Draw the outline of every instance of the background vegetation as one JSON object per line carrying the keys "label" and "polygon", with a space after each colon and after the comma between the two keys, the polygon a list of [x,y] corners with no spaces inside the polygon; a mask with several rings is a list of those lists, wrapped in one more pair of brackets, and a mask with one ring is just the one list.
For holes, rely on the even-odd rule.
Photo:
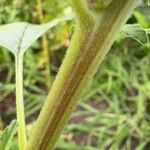
{"label": "background vegetation", "polygon": [[[119,149],[128,150],[150,150],[150,68],[150,43],[144,46],[139,44],[135,40],[127,38],[129,39],[119,40],[115,42],[110,52],[96,74],[92,83],[92,85],[82,97],[76,110],[73,114],[68,124],[56,145],[56,149],[61,150],[91,150],[110,149],[115,150]],[[43,43],[41,39],[35,43],[25,55],[24,64],[24,88],[26,121],[28,124],[28,134],[43,104],[43,100],[47,93],[49,87],[46,76],[49,73],[45,70],[48,62]],[[22,1],[0,0],[0,25],[12,22],[21,21],[26,21],[38,24],[42,22],[47,22],[65,14],[73,13],[69,4],[69,0],[54,0],[56,1],[46,0],[42,1],[42,6],[43,16],[40,20],[39,3],[41,1],[31,0]],[[14,58],[12,54],[5,49],[0,48],[0,134],[9,123],[16,118],[15,109],[15,99],[14,70]],[[51,81],[53,81],[61,63],[66,50],[70,42],[70,38],[74,29],[74,21],[69,21],[58,25],[50,31],[47,34],[45,39],[48,43],[49,54]],[[128,21],[128,23],[139,23],[144,28],[150,27],[150,7],[145,0],[145,2],[140,2],[132,17]],[[17,141],[15,136],[12,145],[10,149],[15,150],[17,149]]]}

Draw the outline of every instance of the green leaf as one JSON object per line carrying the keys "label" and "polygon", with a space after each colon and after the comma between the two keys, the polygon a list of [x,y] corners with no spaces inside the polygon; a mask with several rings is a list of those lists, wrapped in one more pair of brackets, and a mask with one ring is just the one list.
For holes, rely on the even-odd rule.
{"label": "green leaf", "polygon": [[9,148],[13,138],[17,131],[17,124],[16,120],[14,120],[9,124],[11,125],[7,126],[3,133],[0,135],[0,150],[8,150]]}
{"label": "green leaf", "polygon": [[143,28],[138,24],[125,24],[127,25],[123,26],[119,35],[119,38],[125,38],[130,37],[134,39],[140,43],[140,44],[144,45],[149,42],[148,36],[148,32],[145,31],[147,30]]}
{"label": "green leaf", "polygon": [[144,30],[147,32],[145,33],[150,34],[150,28],[148,28]]}
{"label": "green leaf", "polygon": [[138,24],[145,28],[149,27],[149,23],[146,18],[144,14],[139,11],[134,11],[133,16],[134,14],[135,19],[136,19]]}
{"label": "green leaf", "polygon": [[69,15],[64,17],[56,19],[48,23],[43,24],[41,25],[37,25],[24,22],[12,23],[5,25],[0,26],[0,45],[6,48],[11,51],[14,55],[23,55],[26,50],[41,36],[49,29],[55,26],[59,23],[67,20],[71,20],[73,17],[73,15]]}
{"label": "green leaf", "polygon": [[72,143],[68,143],[64,140],[62,139],[58,139],[58,140],[55,146],[56,149],[72,150],[98,150],[98,148],[96,148],[89,146],[80,146]]}

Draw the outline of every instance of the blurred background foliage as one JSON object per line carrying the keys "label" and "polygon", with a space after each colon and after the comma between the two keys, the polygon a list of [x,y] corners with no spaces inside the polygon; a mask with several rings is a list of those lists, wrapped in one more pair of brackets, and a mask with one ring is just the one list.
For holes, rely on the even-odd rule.
{"label": "blurred background foliage", "polygon": [[[94,78],[91,86],[81,98],[78,107],[74,112],[68,124],[64,130],[56,146],[56,150],[102,150],[106,149],[115,150],[150,150],[150,68],[150,43],[144,46],[141,45],[132,39],[128,38],[129,39],[120,40],[115,42],[110,52],[105,59]],[[42,40],[40,38],[30,49],[26,54],[24,60],[24,91],[25,103],[26,119],[28,134],[32,126],[38,115],[48,91],[45,68],[46,68],[46,57],[44,53]],[[14,58],[12,54],[5,49],[0,48],[0,134],[8,124],[16,117],[15,112],[15,97],[14,92],[15,88],[14,83]],[[67,48],[69,46],[74,27],[74,21],[71,21],[60,24],[47,33],[46,38],[48,45],[48,55],[50,62],[49,68],[52,82],[54,80]],[[18,21],[26,21],[37,24],[41,23],[39,18],[38,1],[36,0],[0,0],[0,25]],[[42,6],[43,18],[42,22],[46,22],[72,12],[69,2],[69,0],[43,0],[41,2]],[[147,0],[140,2],[137,7],[132,16],[128,21],[129,24],[138,23],[144,28],[150,27],[150,7]],[[17,149],[17,141],[15,136],[10,149],[15,150]]]}

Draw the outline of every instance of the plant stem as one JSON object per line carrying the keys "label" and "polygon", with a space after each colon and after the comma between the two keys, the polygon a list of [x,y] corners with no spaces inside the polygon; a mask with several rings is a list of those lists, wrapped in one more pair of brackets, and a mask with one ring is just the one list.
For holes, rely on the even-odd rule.
{"label": "plant stem", "polygon": [[[50,90],[51,86],[52,82],[51,84],[52,80],[51,80],[50,65],[50,53],[49,49],[48,42],[46,34],[45,33],[42,37],[42,47],[44,52],[45,64],[45,71],[46,77],[47,89]],[[44,16],[43,15],[42,4],[41,0],[37,0],[38,4],[38,8],[37,6],[38,10],[39,18],[40,23],[44,23],[44,18],[43,20]]]}
{"label": "plant stem", "polygon": [[96,72],[100,64],[109,50],[111,46],[115,40],[116,35],[124,24],[131,14],[138,0],[115,0],[106,8],[102,11],[97,13],[90,10],[84,2],[86,2],[82,0],[72,0],[72,4],[74,9],[76,13],[76,27],[73,38],[62,65],[59,71],[55,81],[39,116],[37,122],[33,128],[33,132],[30,137],[27,149],[34,150],[52,150],[56,141],[74,109],[75,108],[80,97],[88,86]]}
{"label": "plant stem", "polygon": [[24,111],[23,92],[23,56],[21,55],[19,56],[15,56],[15,61],[16,65],[15,63],[16,73],[16,106],[17,116],[18,128],[19,146],[19,150],[25,150],[26,146],[27,139],[26,138],[25,118]]}

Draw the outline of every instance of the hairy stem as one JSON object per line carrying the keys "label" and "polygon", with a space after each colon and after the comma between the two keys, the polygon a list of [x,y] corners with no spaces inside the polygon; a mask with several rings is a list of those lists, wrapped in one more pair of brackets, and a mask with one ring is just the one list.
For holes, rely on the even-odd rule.
{"label": "hairy stem", "polygon": [[76,27],[74,35],[70,46],[65,57],[65,58],[50,92],[43,107],[41,112],[35,125],[29,141],[27,149],[34,150],[52,150],[56,141],[58,138],[63,128],[67,122],[69,118],[71,113],[75,108],[80,97],[88,86],[96,72],[100,64],[109,50],[115,39],[116,35],[124,24],[131,14],[138,0],[115,0],[106,8],[101,12],[96,13],[91,11],[83,0],[72,0],[72,4],[74,9],[76,13]]}
{"label": "hairy stem", "polygon": [[18,134],[19,140],[18,138],[19,144],[19,150],[24,150],[26,149],[26,145],[27,141],[26,136],[25,119],[24,110],[23,93],[23,69],[22,71],[23,67],[23,60],[22,55],[20,56],[15,56],[15,60],[16,64],[15,66],[16,70],[16,106],[17,114],[18,130]]}

